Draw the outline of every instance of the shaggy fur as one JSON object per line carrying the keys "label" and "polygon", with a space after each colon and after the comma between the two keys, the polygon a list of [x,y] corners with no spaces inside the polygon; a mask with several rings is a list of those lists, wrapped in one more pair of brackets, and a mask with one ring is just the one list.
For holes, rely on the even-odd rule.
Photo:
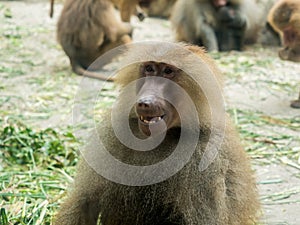
{"label": "shaggy fur", "polygon": [[[126,57],[132,57],[137,63],[120,70],[116,80],[122,90],[127,84],[140,77],[139,66],[141,61],[152,61],[169,63],[183,69],[186,73],[182,72],[176,81],[189,94],[196,106],[198,112],[200,135],[196,149],[190,160],[177,174],[162,182],[146,186],[128,186],[115,183],[103,178],[92,169],[85,160],[81,160],[73,189],[66,200],[62,205],[56,219],[55,225],[95,225],[99,214],[101,214],[101,225],[155,225],[251,225],[255,221],[259,205],[255,181],[246,153],[242,147],[237,133],[227,117],[226,122],[225,137],[215,159],[206,170],[200,172],[198,167],[211,133],[211,115],[210,106],[215,107],[213,102],[208,103],[201,89],[194,79],[186,75],[191,74],[193,78],[201,77],[205,79],[211,76],[220,81],[217,85],[221,87],[222,83],[220,73],[212,59],[200,48],[192,46],[181,46],[192,52],[180,52],[173,48],[164,47],[158,45],[141,48],[130,49]],[[146,153],[132,150],[120,143],[114,132],[110,123],[110,112],[108,110],[88,146],[87,151],[92,151],[99,147],[96,136],[100,135],[103,144],[112,155],[123,162],[133,165],[150,165],[158,162],[169,156],[177,145],[181,129],[188,129],[188,127],[174,127],[169,130],[163,142],[155,149]],[[137,117],[134,113],[130,119],[130,125],[133,132],[137,137],[143,137],[137,125]],[[196,65],[192,59],[195,55],[204,62]],[[121,92],[119,101],[123,101],[122,97],[127,95]],[[112,175],[118,171],[109,171]]]}

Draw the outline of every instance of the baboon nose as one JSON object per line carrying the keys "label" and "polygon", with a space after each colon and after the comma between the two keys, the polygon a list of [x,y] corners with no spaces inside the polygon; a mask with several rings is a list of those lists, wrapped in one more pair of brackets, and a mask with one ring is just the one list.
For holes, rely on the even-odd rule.
{"label": "baboon nose", "polygon": [[146,96],[148,97],[144,97],[138,100],[137,102],[137,106],[142,109],[152,108],[150,107],[153,106],[154,102],[154,98],[151,96]]}
{"label": "baboon nose", "polygon": [[136,111],[139,115],[146,116],[160,116],[164,114],[163,110],[163,106],[162,99],[159,98],[155,96],[149,95],[151,96],[147,96],[139,98],[136,103]]}

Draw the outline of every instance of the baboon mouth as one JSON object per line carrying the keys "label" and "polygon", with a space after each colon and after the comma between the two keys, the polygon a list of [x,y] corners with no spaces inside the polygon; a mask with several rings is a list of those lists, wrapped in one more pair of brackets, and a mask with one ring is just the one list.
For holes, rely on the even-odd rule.
{"label": "baboon mouth", "polygon": [[165,115],[161,115],[163,116],[156,116],[152,117],[148,116],[144,117],[145,116],[139,116],[139,120],[144,123],[147,124],[154,124],[160,122],[162,119],[163,121],[163,119]]}

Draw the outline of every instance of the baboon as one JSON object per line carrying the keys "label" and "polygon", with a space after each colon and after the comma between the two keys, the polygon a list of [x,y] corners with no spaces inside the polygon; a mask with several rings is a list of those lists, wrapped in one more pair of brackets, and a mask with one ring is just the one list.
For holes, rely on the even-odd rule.
{"label": "baboon", "polygon": [[[222,100],[217,92],[222,86],[221,75],[212,59],[199,47],[180,44],[155,43],[129,48],[125,58],[134,63],[119,70],[115,80],[120,87],[120,95],[113,110],[107,111],[86,147],[86,152],[79,165],[73,188],[66,200],[62,205],[54,223],[56,225],[96,225],[99,214],[102,225],[154,225],[248,225],[253,224],[259,205],[255,181],[246,153],[241,145],[236,131],[223,110],[219,110]],[[137,150],[122,143],[116,134],[116,128],[126,120],[134,136],[143,142],[152,135],[152,139],[165,131],[162,141],[150,151]],[[209,146],[218,151],[213,161],[199,170],[200,160],[205,159],[205,149]],[[111,164],[104,152],[108,152],[117,159],[115,164]],[[168,170],[178,166],[179,170],[168,177],[164,177]],[[120,161],[135,171],[121,169]],[[127,105],[129,96],[133,99],[133,107]],[[117,126],[112,127],[111,118],[117,119]],[[206,83],[210,80],[217,80],[214,84]],[[218,141],[218,136],[223,134],[223,139]],[[132,110],[126,115],[126,107]],[[151,183],[152,179],[162,180]],[[163,164],[170,159],[171,164]],[[190,144],[195,140],[194,147]],[[134,179],[134,183],[127,182]],[[114,118],[112,113],[117,113]],[[103,167],[98,171],[98,166]],[[147,146],[142,144],[142,148]]]}
{"label": "baboon", "polygon": [[139,0],[139,3],[142,8],[148,16],[153,17],[169,18],[171,14],[174,5],[176,1],[177,0]]}
{"label": "baboon", "polygon": [[[115,10],[113,5],[110,1],[104,0],[66,0],[57,25],[57,38],[63,49],[70,59],[70,61],[73,71],[77,74],[99,79],[103,80],[107,80],[105,76],[93,71],[87,69],[99,56],[111,49],[123,44],[130,43],[131,39],[132,28],[130,24],[119,21],[115,14]],[[107,59],[105,60],[109,61],[112,59]]]}
{"label": "baboon", "polygon": [[[279,52],[279,57],[283,60],[288,60],[296,62],[300,62],[300,2],[297,0],[280,0],[272,7],[268,15],[268,20],[272,27],[279,33],[284,47]],[[299,98],[291,103],[291,107],[296,108],[300,108],[300,93]]]}
{"label": "baboon", "polygon": [[280,34],[284,48],[279,51],[279,57],[284,60],[288,60],[298,62],[300,62],[300,2],[297,0],[280,0],[273,6],[268,15],[268,20],[272,27]]}
{"label": "baboon", "polygon": [[[251,0],[178,0],[175,5],[172,13],[171,20],[176,33],[176,39],[179,41],[184,41],[195,44],[204,46],[209,51],[214,51],[243,50],[245,44],[253,44],[259,41],[268,44],[272,42],[276,43],[276,37],[272,36],[272,40],[267,40],[263,37],[259,37],[266,23],[266,14],[269,10],[274,0],[259,0],[255,1]],[[267,35],[269,35],[269,31],[266,29]]]}
{"label": "baboon", "polygon": [[193,44],[202,45],[209,51],[228,50],[241,50],[247,23],[247,21],[242,9],[244,3],[240,0],[233,0],[229,1],[225,0],[178,0],[174,7],[171,19],[173,25],[176,31],[177,40],[182,41],[186,41]]}

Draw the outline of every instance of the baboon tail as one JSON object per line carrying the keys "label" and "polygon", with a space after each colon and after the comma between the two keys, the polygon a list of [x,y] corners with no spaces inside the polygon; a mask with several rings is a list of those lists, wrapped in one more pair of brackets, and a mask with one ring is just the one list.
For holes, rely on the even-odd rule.
{"label": "baboon tail", "polygon": [[79,75],[104,81],[113,82],[114,80],[114,78],[108,76],[97,72],[91,71],[85,69],[78,63],[73,61],[72,63],[71,61],[73,72]]}

